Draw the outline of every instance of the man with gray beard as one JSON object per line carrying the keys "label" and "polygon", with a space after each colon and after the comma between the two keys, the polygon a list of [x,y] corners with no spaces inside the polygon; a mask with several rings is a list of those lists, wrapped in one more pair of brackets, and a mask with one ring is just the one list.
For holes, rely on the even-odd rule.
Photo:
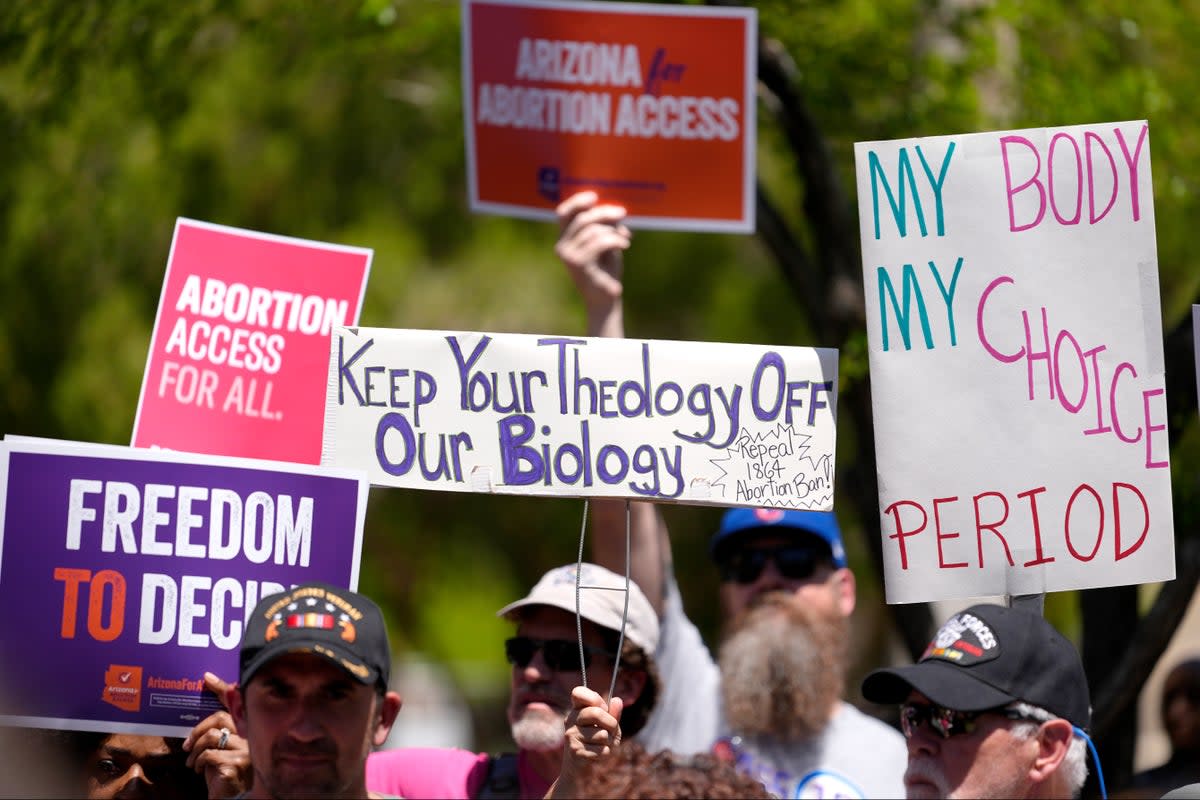
{"label": "man with gray beard", "polygon": [[773,742],[809,742],[821,733],[840,701],[844,686],[847,627],[844,617],[822,616],[784,592],[772,592],[763,597],[734,624],[734,629],[719,648],[719,665],[722,677],[722,697],[727,721],[748,746],[771,749]]}
{"label": "man with gray beard", "polygon": [[[848,650],[849,616],[855,601],[853,576],[847,566],[837,520],[831,513],[766,509],[733,509],[725,513],[709,548],[722,578],[721,595],[727,619],[734,620],[719,653],[721,709],[715,752],[762,781],[768,790],[779,797],[898,797],[904,766],[903,740],[896,731],[841,700]],[[664,616],[664,635],[671,626]]]}
{"label": "man with gray beard", "polygon": [[[367,761],[367,787],[373,791],[402,797],[473,798],[543,798],[562,769],[567,727],[564,721],[573,708],[572,691],[584,681],[596,692],[607,695],[616,676],[611,702],[620,697],[620,726],[624,738],[633,737],[642,728],[658,696],[660,684],[653,657],[659,638],[659,622],[652,606],[636,584],[630,584],[626,611],[625,578],[595,564],[567,565],[548,571],[525,597],[501,608],[496,614],[516,624],[515,635],[505,641],[505,655],[512,668],[507,716],[517,752],[498,755],[448,748],[407,748],[374,753]],[[579,621],[576,627],[577,578]],[[582,634],[582,651],[576,632]]]}
{"label": "man with gray beard", "polygon": [[[841,700],[848,620],[856,603],[855,576],[848,567],[836,518],[825,512],[743,508],[727,511],[709,549],[721,576],[720,595],[731,643],[724,648],[721,673],[695,625],[686,616],[674,574],[668,530],[657,505],[633,502],[629,507],[630,561],[633,576],[658,613],[662,631],[655,659],[664,678],[660,703],[637,740],[649,750],[667,749],[683,754],[715,750],[766,782],[769,790],[782,797],[898,797],[903,793],[904,741],[899,732]],[[601,202],[595,192],[581,192],[565,200],[557,209],[561,230],[556,249],[585,303],[588,336],[624,337],[622,252],[632,243],[623,208]],[[594,499],[591,506],[593,560],[619,572],[625,566],[626,503],[610,499]],[[777,593],[784,602],[761,600]]]}

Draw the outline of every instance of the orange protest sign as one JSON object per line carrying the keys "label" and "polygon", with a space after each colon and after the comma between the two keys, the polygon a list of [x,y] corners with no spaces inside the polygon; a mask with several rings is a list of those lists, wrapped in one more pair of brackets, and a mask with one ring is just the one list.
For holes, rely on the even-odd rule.
{"label": "orange protest sign", "polygon": [[539,0],[463,0],[463,75],[469,187],[471,210],[549,220],[557,203],[576,192],[592,188],[605,201],[625,205],[631,223],[644,227],[750,233],[754,229],[755,73],[757,54],[757,17],[753,9],[596,2],[543,2]]}

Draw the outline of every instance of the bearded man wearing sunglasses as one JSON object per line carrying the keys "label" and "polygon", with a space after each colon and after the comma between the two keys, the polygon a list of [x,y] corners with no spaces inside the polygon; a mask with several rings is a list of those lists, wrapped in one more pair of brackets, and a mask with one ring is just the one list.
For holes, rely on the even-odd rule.
{"label": "bearded man wearing sunglasses", "polygon": [[1085,730],[1090,722],[1089,692],[1081,660],[1074,646],[1041,616],[1025,610],[981,603],[952,616],[940,629],[916,664],[873,671],[862,685],[863,696],[876,703],[900,703],[902,727],[908,742],[908,765],[904,780],[907,798],[1072,798],[1079,794],[1087,775]]}
{"label": "bearded man wearing sunglasses", "polygon": [[[902,793],[906,757],[903,738],[896,730],[841,700],[847,656],[848,621],[856,602],[855,576],[848,568],[836,519],[828,513],[736,508],[725,515],[709,550],[718,568],[726,638],[717,664],[694,624],[686,616],[674,575],[667,527],[657,505],[637,502],[629,506],[631,570],[659,615],[662,633],[656,659],[664,678],[663,696],[638,741],[649,750],[668,749],[685,755],[714,749],[779,796],[897,797]],[[565,200],[557,210],[561,228],[556,250],[585,302],[589,337],[624,337],[622,252],[632,243],[623,207],[601,203],[595,192],[581,192]],[[617,571],[625,568],[626,504],[620,500],[595,499],[591,504],[593,560]]]}
{"label": "bearded man wearing sunglasses", "polygon": [[367,762],[367,785],[372,791],[405,797],[470,798],[543,798],[563,766],[567,714],[573,709],[571,690],[583,683],[606,698],[621,698],[622,704],[614,709],[624,739],[635,735],[642,728],[658,697],[660,682],[653,658],[659,637],[659,621],[649,601],[636,583],[630,583],[626,610],[626,578],[594,564],[567,565],[548,571],[525,597],[501,608],[496,614],[516,624],[515,635],[505,641],[505,655],[511,666],[510,698],[506,714],[518,753],[495,756],[456,749],[408,748],[374,753]]}

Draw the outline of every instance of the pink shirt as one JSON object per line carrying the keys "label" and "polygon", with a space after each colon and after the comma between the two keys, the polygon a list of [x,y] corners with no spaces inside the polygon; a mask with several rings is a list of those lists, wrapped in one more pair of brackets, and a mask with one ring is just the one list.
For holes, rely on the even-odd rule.
{"label": "pink shirt", "polygon": [[[489,757],[488,753],[475,753],[460,749],[438,748],[403,748],[372,753],[367,759],[367,790],[409,798],[445,798],[449,800],[470,800],[478,796],[487,777]],[[529,765],[523,753],[518,753],[518,774],[521,800],[533,800],[544,797],[551,783],[543,780]]]}

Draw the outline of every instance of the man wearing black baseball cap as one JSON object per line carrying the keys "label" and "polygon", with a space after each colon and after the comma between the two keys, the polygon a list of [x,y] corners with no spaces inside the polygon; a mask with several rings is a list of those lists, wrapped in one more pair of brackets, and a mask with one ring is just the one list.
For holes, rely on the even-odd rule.
{"label": "man wearing black baseball cap", "polygon": [[383,616],[376,603],[360,594],[326,584],[311,583],[262,599],[248,618],[239,656],[239,685],[230,692],[230,709],[239,731],[248,741],[254,777],[248,798],[296,798],[301,797],[368,798],[364,765],[372,747],[383,744],[402,704],[399,694],[387,691],[390,666],[390,651]]}
{"label": "man wearing black baseball cap", "polygon": [[978,604],[954,615],[941,627],[916,664],[877,670],[865,677],[862,695],[874,703],[900,703],[902,728],[909,744],[905,785],[907,797],[1011,797],[1070,798],[1078,795],[1087,774],[1085,735],[1090,719],[1089,691],[1081,660],[1074,646],[1039,614],[998,605]]}

